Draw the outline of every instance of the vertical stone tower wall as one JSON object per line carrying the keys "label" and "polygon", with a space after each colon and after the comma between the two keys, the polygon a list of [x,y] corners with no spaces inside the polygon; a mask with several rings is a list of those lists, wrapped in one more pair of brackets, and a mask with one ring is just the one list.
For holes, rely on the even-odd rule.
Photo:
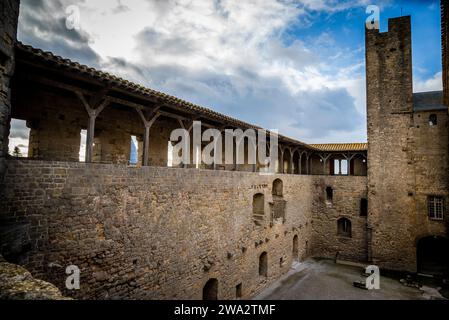
{"label": "vertical stone tower wall", "polygon": [[8,150],[8,141],[11,103],[10,100],[10,80],[14,71],[14,46],[16,39],[20,0],[2,0],[0,3],[0,84],[0,180],[2,179],[5,172],[5,160]]}
{"label": "vertical stone tower wall", "polygon": [[413,101],[411,39],[411,20],[410,15],[389,20],[389,32],[381,33],[377,30],[366,30],[366,60],[368,136],[368,192],[369,206],[368,229],[368,258],[383,268],[414,271],[416,267],[416,253],[413,245],[414,237],[412,230],[415,208],[414,192],[415,188],[415,181],[413,165],[412,139],[413,129]]}
{"label": "vertical stone tower wall", "polygon": [[449,106],[449,0],[441,0],[441,17],[442,39],[442,51],[443,79],[444,101],[445,105]]}

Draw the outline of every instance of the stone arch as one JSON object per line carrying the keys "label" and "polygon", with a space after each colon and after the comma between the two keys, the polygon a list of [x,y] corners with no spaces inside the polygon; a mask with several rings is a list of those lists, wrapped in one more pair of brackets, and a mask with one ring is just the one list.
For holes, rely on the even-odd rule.
{"label": "stone arch", "polygon": [[417,260],[417,269],[420,273],[436,275],[447,274],[449,273],[449,239],[445,237],[439,236],[427,236],[420,238],[417,242],[416,246]]}
{"label": "stone arch", "polygon": [[268,275],[268,256],[267,252],[263,252],[259,257],[259,276],[267,277]]}
{"label": "stone arch", "polygon": [[214,278],[208,281],[203,288],[203,300],[218,300],[218,280]]}

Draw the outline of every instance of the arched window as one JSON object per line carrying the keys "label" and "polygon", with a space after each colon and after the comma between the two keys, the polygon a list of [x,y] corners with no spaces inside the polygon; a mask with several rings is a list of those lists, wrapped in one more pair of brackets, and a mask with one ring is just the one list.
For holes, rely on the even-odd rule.
{"label": "arched window", "polygon": [[268,257],[267,252],[264,252],[260,255],[259,260],[259,275],[265,277],[267,277],[268,273]]}
{"label": "arched window", "polygon": [[326,200],[328,203],[332,203],[333,201],[333,191],[332,187],[327,187],[326,190]]}
{"label": "arched window", "polygon": [[338,230],[337,234],[340,236],[347,237],[352,237],[351,222],[349,219],[345,218],[342,218],[338,220]]}
{"label": "arched window", "polygon": [[255,194],[253,197],[253,217],[256,224],[260,224],[261,223],[259,222],[264,220],[265,211],[264,213],[265,201],[264,194],[258,193],[260,194]]}
{"label": "arched window", "polygon": [[205,285],[203,289],[203,300],[217,300],[218,298],[218,280],[216,279],[210,279]]}
{"label": "arched window", "polygon": [[431,114],[429,117],[429,125],[432,126],[436,126],[438,121],[437,116],[436,114]]}
{"label": "arched window", "polygon": [[280,221],[285,222],[285,214],[286,202],[283,198],[283,181],[279,179],[276,179],[273,183],[272,193],[273,197],[273,201],[271,205],[271,216],[272,222],[276,221]]}
{"label": "arched window", "polygon": [[273,183],[272,194],[278,196],[282,197],[283,195],[283,184],[282,180],[278,179],[276,179]]}

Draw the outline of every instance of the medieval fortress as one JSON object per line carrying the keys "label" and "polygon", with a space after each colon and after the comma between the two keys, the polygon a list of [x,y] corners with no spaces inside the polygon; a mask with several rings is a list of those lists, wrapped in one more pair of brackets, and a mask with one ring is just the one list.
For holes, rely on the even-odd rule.
{"label": "medieval fortress", "polygon": [[[250,298],[289,270],[293,262],[314,256],[377,265],[384,269],[415,273],[444,274],[448,272],[448,179],[449,27],[449,5],[442,1],[443,92],[412,93],[411,16],[389,19],[388,31],[366,30],[366,66],[368,143],[311,145],[277,134],[276,151],[275,174],[260,174],[261,162],[253,163],[248,155],[240,161],[169,165],[169,143],[172,130],[182,128],[189,132],[196,121],[201,121],[202,130],[215,129],[224,136],[227,130],[262,129],[249,124],[18,42],[16,38],[19,8],[19,0],[1,0],[0,24],[0,253],[8,261],[25,267],[35,277],[53,283],[67,296],[78,299],[222,299]],[[15,158],[8,155],[8,139],[11,119],[25,120],[30,132],[28,158]],[[77,265],[81,272],[81,290],[67,291],[65,266]],[[131,135],[138,140],[138,165],[130,165]],[[79,162],[81,130],[87,131],[86,162]],[[251,148],[249,139],[243,139],[245,152]],[[194,159],[199,148],[188,148]],[[274,137],[267,134],[267,140],[273,142]]]}

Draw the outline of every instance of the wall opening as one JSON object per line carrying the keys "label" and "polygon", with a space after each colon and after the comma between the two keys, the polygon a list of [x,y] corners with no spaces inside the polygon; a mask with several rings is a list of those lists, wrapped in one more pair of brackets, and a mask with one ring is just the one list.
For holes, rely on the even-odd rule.
{"label": "wall opening", "polygon": [[170,140],[168,143],[167,152],[167,167],[173,167],[173,160],[174,154],[173,156],[174,150],[173,144]]}
{"label": "wall opening", "polygon": [[218,300],[218,280],[216,279],[210,279],[205,285],[203,289],[203,300],[209,301],[210,300]]}
{"label": "wall opening", "polygon": [[87,134],[87,130],[82,129],[80,132],[80,142],[79,157],[79,161],[81,162],[85,162],[86,152]]}
{"label": "wall opening", "polygon": [[344,159],[345,160],[341,160],[340,167],[341,165],[341,175],[347,175],[349,174],[348,169],[348,160]]}
{"label": "wall opening", "polygon": [[276,179],[273,183],[272,191],[272,195],[273,201],[270,205],[271,207],[271,219],[273,222],[277,220],[282,220],[283,224],[285,221],[285,214],[286,202],[283,198],[283,181],[279,179]]}
{"label": "wall opening", "polygon": [[299,259],[299,244],[298,235],[295,235],[293,239],[292,257],[293,261],[298,261]]}
{"label": "wall opening", "polygon": [[332,204],[330,203],[334,203],[333,202],[334,191],[332,187],[327,187],[326,190],[326,202]]}
{"label": "wall opening", "polygon": [[288,174],[292,172],[291,163],[290,164],[291,158],[291,153],[289,149],[285,149],[284,152],[282,162],[283,160],[283,172],[281,173]]}
{"label": "wall opening", "polygon": [[293,168],[292,173],[295,174],[301,174],[300,169],[300,156],[299,151],[295,151],[293,155]]}
{"label": "wall opening", "polygon": [[130,147],[130,159],[129,161],[130,165],[136,166],[138,163],[138,154],[139,154],[137,137],[135,136],[131,136]]}
{"label": "wall opening", "polygon": [[436,126],[438,123],[438,119],[436,114],[431,114],[429,117],[429,126]]}
{"label": "wall opening", "polygon": [[200,169],[202,159],[201,161],[201,150],[202,150],[200,146],[196,146],[196,150],[195,154],[196,152],[195,161],[195,167],[196,169]]}
{"label": "wall opening", "polygon": [[268,276],[268,256],[267,252],[264,252],[260,255],[259,260],[259,276],[266,277]]}
{"label": "wall opening", "polygon": [[18,158],[24,158],[29,157],[29,152],[30,130],[27,126],[26,121],[17,119],[11,119],[8,150],[9,155]]}
{"label": "wall opening", "polygon": [[265,199],[264,194],[258,193],[260,194],[255,194],[253,197],[253,218],[256,225],[261,225],[264,219],[265,211],[264,212],[265,204]]}
{"label": "wall opening", "polygon": [[337,225],[338,233],[337,231],[338,236],[346,237],[351,238],[352,236],[352,229],[351,222],[349,219],[345,218],[342,218],[338,220]]}
{"label": "wall opening", "polygon": [[438,275],[447,274],[449,271],[449,255],[447,254],[449,251],[449,239],[442,237],[434,236],[431,236],[420,239],[417,244],[417,268],[419,273],[434,275]]}
{"label": "wall opening", "polygon": [[283,195],[283,184],[282,180],[278,179],[276,179],[273,183],[272,193],[273,195],[282,197]]}
{"label": "wall opening", "polygon": [[241,283],[237,285],[236,288],[236,297],[237,299],[241,299],[243,295],[242,294],[242,283]]}
{"label": "wall opening", "polygon": [[366,198],[362,198],[360,202],[360,216],[366,217],[368,214],[368,200]]}
{"label": "wall opening", "polygon": [[335,159],[333,162],[334,166],[333,167],[333,173],[332,171],[330,172],[334,175],[340,175],[340,168],[341,170],[340,165],[340,161],[339,159]]}

